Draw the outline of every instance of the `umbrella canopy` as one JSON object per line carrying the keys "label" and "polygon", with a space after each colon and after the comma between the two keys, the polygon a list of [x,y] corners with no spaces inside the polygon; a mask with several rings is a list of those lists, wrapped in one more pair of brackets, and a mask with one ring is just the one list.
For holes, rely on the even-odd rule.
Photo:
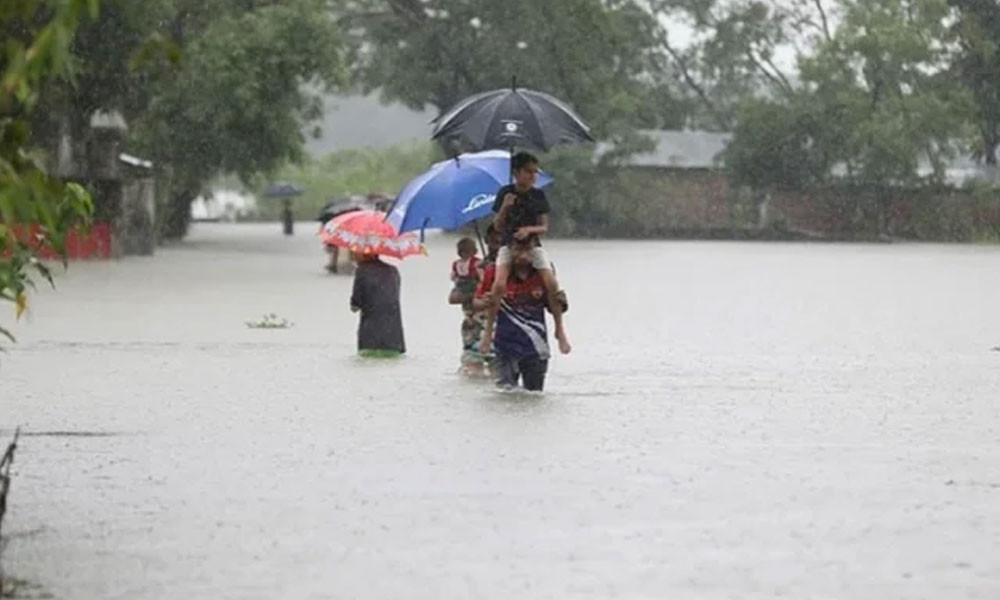
{"label": "umbrella canopy", "polygon": [[294,184],[285,182],[281,182],[270,186],[264,191],[264,196],[271,198],[290,198],[299,196],[305,193],[303,189]]}
{"label": "umbrella canopy", "polygon": [[483,150],[497,148],[529,147],[546,151],[556,145],[594,141],[586,124],[571,108],[558,99],[546,93],[524,89],[517,89],[516,84],[510,88],[481,93],[462,100],[437,120],[431,138],[437,140],[455,140],[475,150]]}
{"label": "umbrella canopy", "polygon": [[[398,195],[387,219],[398,231],[403,232],[432,228],[437,229],[455,229],[469,222],[491,214],[496,191],[510,180],[510,155],[508,151],[492,150],[478,153],[463,154],[455,158],[437,163],[427,171],[407,183]],[[552,176],[540,172],[538,182],[539,188],[552,182]]]}
{"label": "umbrella canopy", "polygon": [[399,234],[393,226],[385,221],[385,213],[367,210],[344,213],[326,223],[321,230],[320,235],[325,244],[341,247],[360,254],[374,254],[399,258],[427,253],[415,235],[411,234]]}
{"label": "umbrella canopy", "polygon": [[351,197],[347,198],[335,199],[328,203],[321,211],[317,217],[317,221],[321,223],[325,223],[338,216],[345,213],[371,208],[371,204],[363,197]]}

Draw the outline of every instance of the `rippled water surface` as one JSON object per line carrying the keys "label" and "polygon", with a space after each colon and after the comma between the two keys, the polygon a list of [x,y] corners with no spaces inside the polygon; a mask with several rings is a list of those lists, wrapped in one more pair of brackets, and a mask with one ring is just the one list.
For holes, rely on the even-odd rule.
{"label": "rippled water surface", "polygon": [[[411,355],[401,361],[365,362],[353,357],[356,317],[347,311],[350,278],[328,276],[310,225],[286,240],[275,226],[197,225],[188,243],[160,250],[156,258],[73,264],[55,292],[42,292],[0,370],[0,428],[24,427],[7,525],[6,571],[57,598],[429,598],[1000,598],[1000,351],[1000,249],[978,247],[609,242],[551,242],[548,246],[572,301],[567,321],[577,351],[554,360],[545,396],[504,395],[456,376],[460,315],[445,303],[452,239],[430,239],[431,256],[403,264],[404,323]],[[295,322],[288,330],[249,330],[243,322],[271,312]]]}

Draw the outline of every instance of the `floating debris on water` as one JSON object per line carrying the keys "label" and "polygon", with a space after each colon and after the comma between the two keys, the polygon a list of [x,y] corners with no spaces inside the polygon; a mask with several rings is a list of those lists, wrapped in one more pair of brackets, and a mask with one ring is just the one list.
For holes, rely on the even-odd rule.
{"label": "floating debris on water", "polygon": [[260,319],[256,321],[246,321],[245,323],[248,328],[255,329],[285,329],[293,327],[295,325],[286,319],[280,318],[272,312],[271,314],[266,314]]}

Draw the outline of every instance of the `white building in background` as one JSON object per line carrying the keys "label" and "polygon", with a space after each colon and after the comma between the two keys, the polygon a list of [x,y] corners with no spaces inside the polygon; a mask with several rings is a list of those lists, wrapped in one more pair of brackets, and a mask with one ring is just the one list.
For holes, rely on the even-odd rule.
{"label": "white building in background", "polygon": [[256,197],[233,190],[215,190],[209,194],[196,198],[191,207],[191,216],[193,221],[216,221],[233,222],[251,216],[257,209]]}

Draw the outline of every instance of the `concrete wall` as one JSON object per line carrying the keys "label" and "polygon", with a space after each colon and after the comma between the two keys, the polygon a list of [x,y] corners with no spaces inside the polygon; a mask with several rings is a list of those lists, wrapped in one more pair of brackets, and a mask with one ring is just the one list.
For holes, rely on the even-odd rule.
{"label": "concrete wall", "polygon": [[637,168],[604,169],[577,190],[560,189],[558,179],[553,192],[553,211],[557,232],[563,234],[602,237],[638,237],[645,238],[702,236],[709,230],[730,230],[733,225],[730,187],[725,179],[708,170],[680,170]]}
{"label": "concrete wall", "polygon": [[557,201],[554,207],[559,233],[571,235],[619,237],[664,238],[809,238],[839,240],[873,240],[889,236],[909,239],[951,241],[1000,241],[1000,193],[976,193],[948,188],[876,190],[845,186],[838,186],[806,191],[781,190],[765,195],[745,189],[733,189],[722,172],[708,169],[619,168],[607,170],[599,174],[587,188],[590,199],[564,198],[562,207]]}
{"label": "concrete wall", "polygon": [[120,239],[121,250],[126,255],[152,255],[155,250],[157,239],[155,223],[155,184],[153,178],[132,179],[122,185],[122,217],[119,230],[117,234]]}
{"label": "concrete wall", "polygon": [[[74,140],[67,132],[62,136],[57,149],[55,170],[63,178],[83,183],[90,190],[95,206],[95,235],[105,236],[111,231],[110,257],[130,255],[153,255],[157,241],[155,222],[155,186],[150,170],[125,164],[120,157],[125,148],[126,130],[122,127],[91,127],[81,140]],[[106,245],[103,239],[81,241],[87,247],[96,244],[102,248]],[[92,253],[87,256],[104,257],[106,253]]]}

